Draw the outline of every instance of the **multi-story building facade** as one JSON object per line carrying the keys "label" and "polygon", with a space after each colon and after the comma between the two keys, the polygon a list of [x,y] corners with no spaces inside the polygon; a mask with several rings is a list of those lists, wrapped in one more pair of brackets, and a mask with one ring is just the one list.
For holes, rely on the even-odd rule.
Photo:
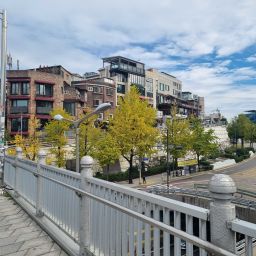
{"label": "multi-story building facade", "polygon": [[185,100],[189,106],[189,107],[184,109],[187,115],[194,115],[198,116],[203,117],[204,113],[204,97],[199,97],[199,96],[194,94],[190,92],[182,92],[182,100]]}
{"label": "multi-story building facade", "polygon": [[140,62],[119,56],[103,58],[103,67],[99,71],[101,77],[105,77],[113,79],[116,85],[116,90],[117,104],[119,97],[122,97],[129,91],[131,86],[135,86],[139,91],[141,98],[149,100],[149,104],[153,104],[153,90],[149,93],[146,89],[145,70],[145,64]]}
{"label": "multi-story building facade", "polygon": [[154,69],[150,69],[146,70],[147,91],[152,91],[153,95],[153,106],[157,109],[159,105],[167,103],[171,103],[171,98],[180,98],[182,89],[182,82],[175,77],[166,73],[162,72],[157,71],[159,70]]}
{"label": "multi-story building facade", "polygon": [[28,127],[29,119],[33,116],[39,119],[42,127],[44,126],[47,121],[51,118],[49,114],[55,108],[64,108],[73,115],[77,115],[77,109],[85,104],[85,95],[81,95],[80,92],[75,89],[70,87],[71,84],[72,74],[60,66],[56,66],[52,67],[48,67],[28,70],[9,70],[7,73],[7,106],[6,110],[7,124],[7,130],[13,135],[20,133],[25,135],[28,134]]}
{"label": "multi-story building facade", "polygon": [[112,107],[109,111],[102,113],[100,113],[100,118],[108,118],[108,117],[113,115],[113,109],[115,108],[116,104],[116,88],[115,84],[113,80],[108,78],[97,78],[93,79],[89,79],[80,81],[76,81],[72,82],[72,87],[75,87],[78,91],[82,93],[83,91],[86,92],[87,96],[87,100],[86,105],[88,108],[93,109],[100,105],[102,103],[110,103]]}
{"label": "multi-story building facade", "polygon": [[[175,77],[169,74],[164,72],[160,72],[155,69],[148,69],[146,72],[146,80],[148,88],[152,88],[153,94],[153,106],[163,113],[163,115],[169,115],[171,107],[175,105],[177,108],[179,114],[186,116],[193,114],[199,116],[204,110],[204,98],[193,94],[189,92],[182,92],[182,82]],[[149,86],[149,82],[151,83]]]}

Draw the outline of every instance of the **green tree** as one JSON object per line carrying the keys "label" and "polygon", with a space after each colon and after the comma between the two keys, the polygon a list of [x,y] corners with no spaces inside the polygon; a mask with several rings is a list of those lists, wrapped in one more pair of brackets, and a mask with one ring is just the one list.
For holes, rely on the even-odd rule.
{"label": "green tree", "polygon": [[200,120],[196,118],[192,118],[191,121],[192,137],[191,144],[191,148],[195,153],[197,157],[198,167],[199,171],[200,169],[200,156],[206,156],[210,155],[214,153],[218,150],[218,146],[216,142],[216,136],[214,135],[214,131],[211,129],[207,131],[206,132]]}
{"label": "green tree", "polygon": [[79,137],[80,157],[80,158],[86,155],[90,155],[93,156],[95,152],[96,148],[96,143],[100,140],[101,136],[101,132],[102,132],[100,128],[95,126],[95,121],[96,123],[97,116],[92,116],[92,117],[84,121],[80,126]]}
{"label": "green tree", "polygon": [[240,139],[241,139],[241,145],[243,149],[244,147],[244,141],[246,140],[250,140],[251,134],[252,123],[249,119],[249,118],[242,114],[232,120],[232,122],[228,125],[227,129],[228,133],[230,139],[233,139],[233,142],[234,140],[237,146],[237,140]]}
{"label": "green tree", "polygon": [[[64,133],[70,129],[70,122],[66,121],[63,120],[59,121],[53,119],[45,126],[46,138],[46,142],[48,142],[51,146],[50,153],[53,154],[56,160],[56,163],[58,167],[64,167],[65,165],[65,156],[66,152],[65,148],[64,148],[67,143],[67,138],[66,138]],[[50,113],[51,117],[53,117],[57,114],[61,114],[64,118],[69,119],[71,118],[70,115],[60,108],[56,109],[55,109]]]}
{"label": "green tree", "polygon": [[113,138],[114,138],[122,156],[128,161],[129,165],[129,183],[132,183],[132,179],[131,172],[133,165],[134,157],[137,156],[149,155],[154,152],[153,148],[156,144],[158,139],[159,132],[154,126],[156,119],[156,110],[149,106],[147,102],[140,99],[138,91],[133,87],[124,97],[120,103],[119,107],[115,110],[114,117],[110,125],[110,132]]}
{"label": "green tree", "polygon": [[177,159],[184,156],[189,148],[191,137],[190,125],[188,119],[180,118],[177,114],[177,109],[175,105],[171,110],[171,119],[167,119],[165,124],[166,126],[166,130],[163,130],[162,135],[162,142],[165,146],[166,153],[168,151],[169,151],[169,155],[172,155],[174,161],[177,166]]}
{"label": "green tree", "polygon": [[256,140],[256,124],[252,122],[251,121],[248,127],[248,132],[246,136],[246,140],[250,142],[250,147],[253,147],[253,144]]}
{"label": "green tree", "polygon": [[107,179],[108,181],[109,173],[109,168],[111,164],[113,164],[119,159],[120,155],[120,151],[117,144],[115,140],[111,135],[110,133],[101,131],[101,134],[100,139],[96,141],[95,149],[93,155],[94,158],[97,159],[101,167],[107,167]]}

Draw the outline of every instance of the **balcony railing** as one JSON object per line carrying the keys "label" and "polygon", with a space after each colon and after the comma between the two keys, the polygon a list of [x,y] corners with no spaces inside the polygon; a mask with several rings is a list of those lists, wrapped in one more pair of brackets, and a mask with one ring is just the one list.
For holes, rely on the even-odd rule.
{"label": "balcony railing", "polygon": [[10,109],[10,113],[13,114],[19,114],[19,113],[23,114],[28,113],[28,107],[26,106],[12,106]]}
{"label": "balcony railing", "polygon": [[[237,251],[235,236],[237,232],[245,235],[244,251],[249,255],[253,255],[253,239],[256,235],[256,225],[248,222],[226,216],[227,212],[222,213],[221,209],[226,210],[233,207],[228,198],[232,195],[224,189],[221,193],[215,194],[212,199],[216,206],[209,210],[127,187],[91,177],[92,157],[83,157],[81,161],[82,168],[81,173],[75,173],[45,164],[45,155],[44,151],[39,152],[39,163],[21,159],[20,147],[17,153],[17,157],[6,156],[4,163],[4,182],[10,189],[10,193],[18,203],[22,205],[55,239],[64,246],[69,255],[102,255],[106,256],[119,255],[129,256],[172,255],[178,256],[185,255],[191,256],[196,254],[201,256],[212,255],[235,256]],[[207,241],[208,224],[210,220],[212,242]],[[222,249],[218,243],[224,244]],[[216,239],[218,235],[222,239]]]}
{"label": "balcony railing", "polygon": [[52,111],[52,107],[36,107],[36,113],[39,114],[48,114]]}

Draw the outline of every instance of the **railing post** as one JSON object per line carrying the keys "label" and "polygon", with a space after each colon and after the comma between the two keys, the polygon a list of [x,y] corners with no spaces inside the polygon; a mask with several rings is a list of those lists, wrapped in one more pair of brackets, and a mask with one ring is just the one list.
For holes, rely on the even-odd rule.
{"label": "railing post", "polygon": [[[89,251],[90,241],[90,199],[84,195],[81,195],[80,208],[80,255],[87,255],[85,251]],[[92,167],[93,161],[92,157],[88,156],[85,156],[81,158],[81,189],[88,192],[90,191],[89,184],[87,180],[87,179],[92,177]]]}
{"label": "railing post", "polygon": [[211,242],[216,245],[233,253],[235,253],[236,249],[236,244],[235,233],[229,227],[229,222],[236,218],[235,205],[231,203],[233,195],[236,191],[236,186],[234,182],[230,176],[223,174],[215,174],[209,182],[209,189],[211,196],[213,200],[210,205],[210,218]]}
{"label": "railing post", "polygon": [[18,172],[17,161],[18,163],[19,159],[22,159],[22,148],[20,147],[16,147],[16,151],[15,166],[14,164],[15,169],[14,182],[14,195],[15,197],[19,197],[18,188]]}
{"label": "railing post", "polygon": [[43,196],[42,187],[42,177],[40,176],[41,170],[41,164],[45,164],[46,154],[47,153],[43,150],[39,150],[38,155],[37,172],[35,175],[36,179],[37,186],[36,187],[37,191],[36,192],[36,215],[37,217],[41,217],[43,216],[42,205],[42,194]]}

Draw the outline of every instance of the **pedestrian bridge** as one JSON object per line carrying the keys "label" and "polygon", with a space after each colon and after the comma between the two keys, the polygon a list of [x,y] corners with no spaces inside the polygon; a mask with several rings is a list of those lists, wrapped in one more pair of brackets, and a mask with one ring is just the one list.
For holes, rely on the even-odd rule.
{"label": "pedestrian bridge", "polygon": [[93,178],[91,169],[93,162],[92,157],[86,156],[81,159],[81,174],[50,166],[45,164],[45,152],[40,150],[38,162],[33,162],[22,158],[21,148],[17,148],[17,157],[5,156],[4,171],[4,181],[11,196],[54,240],[68,255],[130,256],[165,256],[198,255],[202,256],[211,255],[224,255],[228,256],[241,255],[255,256],[254,241],[256,234],[256,225],[236,218],[235,213],[235,206],[230,202],[237,188],[229,176],[218,174],[211,179],[209,186],[212,198],[210,210],[183,203],[178,201]]}

